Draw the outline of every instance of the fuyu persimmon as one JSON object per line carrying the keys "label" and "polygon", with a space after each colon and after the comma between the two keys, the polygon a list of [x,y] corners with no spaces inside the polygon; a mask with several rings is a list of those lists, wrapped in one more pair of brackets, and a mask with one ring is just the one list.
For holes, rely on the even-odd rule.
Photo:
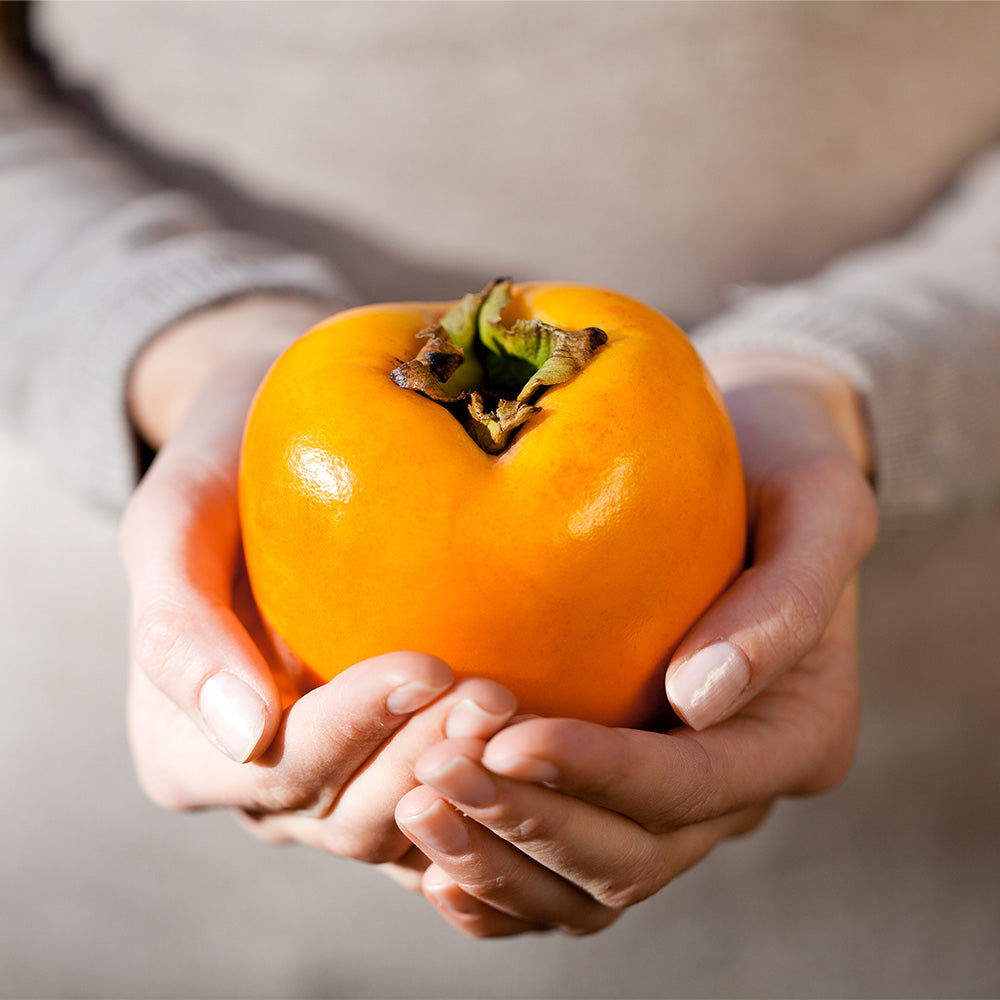
{"label": "fuyu persimmon", "polygon": [[676,644],[742,566],[746,525],[744,484],[736,441],[719,392],[687,338],[661,314],[617,292],[566,284],[496,282],[456,304],[405,303],[361,307],[333,316],[299,339],[277,360],[258,392],[245,431],[239,487],[243,542],[252,589],[264,618],[320,680],[378,653],[409,648],[441,656],[458,673],[493,678],[516,693],[523,711],[572,716],[610,724],[640,724],[666,705],[661,685],[651,684]]}

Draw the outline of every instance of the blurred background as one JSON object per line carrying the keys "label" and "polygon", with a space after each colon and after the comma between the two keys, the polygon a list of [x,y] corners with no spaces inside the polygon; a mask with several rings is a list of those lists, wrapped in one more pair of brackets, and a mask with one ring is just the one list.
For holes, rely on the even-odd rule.
{"label": "blurred background", "polygon": [[864,576],[863,667],[866,713],[857,765],[842,788],[817,800],[785,801],[756,835],[722,846],[709,859],[597,936],[577,940],[552,936],[483,942],[462,939],[423,903],[365,866],[301,849],[260,846],[224,814],[171,815],[146,802],[132,777],[123,724],[127,598],[113,520],[93,512],[53,483],[35,457],[8,438],[0,438],[0,649],[4,650],[3,723],[0,734],[0,996],[7,998],[312,998],[885,997],[984,997],[1000,995],[1000,725],[1000,573],[1000,510],[883,538]]}

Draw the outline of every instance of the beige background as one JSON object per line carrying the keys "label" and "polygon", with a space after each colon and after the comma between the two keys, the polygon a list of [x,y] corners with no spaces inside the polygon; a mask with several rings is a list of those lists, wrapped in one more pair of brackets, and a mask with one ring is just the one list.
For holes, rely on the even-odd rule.
{"label": "beige background", "polygon": [[32,456],[0,438],[0,647],[4,652],[3,724],[0,728],[0,994],[4,997],[467,997],[626,998],[683,996],[928,997],[1000,995],[1000,737],[1000,636],[994,626],[1000,610],[1000,515],[975,515],[919,534],[884,540],[866,571],[864,665],[867,709],[859,759],[846,785],[822,799],[784,803],[756,836],[729,845],[598,937],[576,940],[552,936],[483,943],[464,940],[421,902],[360,865],[294,848],[269,848],[250,840],[226,815],[168,816],[144,801],[133,780],[123,733],[126,593],[116,551],[115,527],[54,486]]}

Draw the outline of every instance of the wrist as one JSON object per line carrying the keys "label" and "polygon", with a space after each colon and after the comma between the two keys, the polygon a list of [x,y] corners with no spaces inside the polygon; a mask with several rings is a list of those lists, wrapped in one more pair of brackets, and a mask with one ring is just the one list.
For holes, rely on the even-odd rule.
{"label": "wrist", "polygon": [[332,307],[320,300],[298,295],[274,293],[251,293],[189,314],[156,335],[145,345],[133,362],[126,386],[126,403],[128,414],[140,436],[154,449],[161,447],[183,419],[192,403],[217,372],[229,366],[259,367],[262,376],[273,360],[299,336],[330,313]]}
{"label": "wrist", "polygon": [[749,389],[759,390],[769,388],[797,394],[808,399],[821,409],[830,422],[846,452],[868,478],[874,476],[874,448],[864,395],[844,374],[822,361],[782,354],[735,353],[714,357],[708,366],[726,399]]}

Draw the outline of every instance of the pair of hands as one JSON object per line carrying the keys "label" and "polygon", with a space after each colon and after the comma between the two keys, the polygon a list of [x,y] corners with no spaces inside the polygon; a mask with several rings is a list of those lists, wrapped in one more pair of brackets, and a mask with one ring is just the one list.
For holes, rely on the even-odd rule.
{"label": "pair of hands", "polygon": [[857,731],[856,572],[877,530],[864,423],[854,391],[836,373],[801,362],[731,358],[713,365],[739,437],[750,492],[751,564],[690,632],[669,663],[666,692],[686,725],[667,733],[608,728],[568,719],[515,718],[515,699],[499,685],[483,680],[455,680],[446,664],[424,654],[394,653],[356,665],[321,688],[301,689],[299,664],[257,617],[240,557],[236,477],[242,427],[254,390],[276,353],[327,310],[307,302],[255,296],[196,315],[158,338],[137,361],[129,403],[139,429],[160,452],[123,518],[121,538],[134,600],[128,722],[136,767],[146,794],[168,809],[231,806],[255,835],[270,841],[295,841],[374,864],[425,895],[451,924],[477,937],[556,928],[579,934],[597,930],[701,859],[723,840],[756,827],[776,797],[820,792],[843,779],[853,757]]}

